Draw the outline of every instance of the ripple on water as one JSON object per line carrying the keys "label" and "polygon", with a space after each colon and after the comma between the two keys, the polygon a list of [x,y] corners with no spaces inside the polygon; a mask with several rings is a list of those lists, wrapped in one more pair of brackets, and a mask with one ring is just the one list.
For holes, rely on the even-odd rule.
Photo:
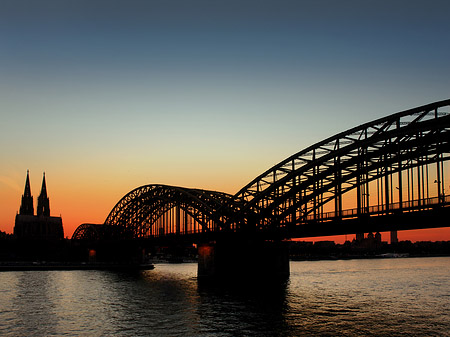
{"label": "ripple on water", "polygon": [[99,271],[17,272],[0,273],[0,335],[11,336],[75,335],[86,336],[172,336],[176,335],[197,336],[280,336],[327,335],[422,336],[447,334],[450,329],[450,281],[449,258],[411,259],[400,259],[291,262],[291,276],[287,284],[276,287],[262,283],[238,286],[198,286],[196,278],[196,264],[159,265],[153,270],[134,275]]}

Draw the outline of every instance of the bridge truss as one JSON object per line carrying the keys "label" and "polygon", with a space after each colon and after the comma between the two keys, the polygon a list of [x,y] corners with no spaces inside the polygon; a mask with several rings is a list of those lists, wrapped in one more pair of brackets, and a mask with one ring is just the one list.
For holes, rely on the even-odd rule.
{"label": "bridge truss", "polygon": [[122,228],[126,232],[131,232],[133,237],[145,237],[160,236],[172,234],[185,234],[217,232],[226,230],[225,225],[232,210],[228,207],[233,204],[233,196],[225,193],[220,192],[163,185],[147,185],[135,189],[123,197],[112,210],[106,219],[105,224]]}
{"label": "bridge truss", "polygon": [[[105,226],[113,226],[134,237],[157,237],[161,236],[232,232],[261,233],[282,233],[282,237],[293,237],[304,227],[328,227],[325,232],[334,233],[330,226],[340,226],[345,219],[361,219],[367,217],[383,217],[447,207],[450,203],[450,187],[445,175],[449,171],[450,147],[450,99],[398,113],[358,126],[317,143],[289,157],[257,177],[233,196],[225,193],[163,185],[146,185],[129,192],[116,204],[105,221]],[[87,227],[77,232],[77,236],[82,236]]]}
{"label": "bridge truss", "polygon": [[394,114],[348,130],[309,147],[284,160],[256,178],[237,193],[235,197],[243,206],[239,214],[248,214],[235,222],[243,221],[240,226],[255,226],[259,229],[278,229],[288,226],[300,226],[310,222],[319,223],[341,218],[373,214],[386,215],[396,211],[405,211],[430,207],[435,204],[445,204],[449,201],[445,194],[445,172],[449,170],[446,162],[450,157],[450,99]]}

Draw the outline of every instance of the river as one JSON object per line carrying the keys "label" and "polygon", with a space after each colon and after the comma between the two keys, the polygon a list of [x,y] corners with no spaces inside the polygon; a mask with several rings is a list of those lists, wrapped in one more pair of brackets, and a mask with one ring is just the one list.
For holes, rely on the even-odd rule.
{"label": "river", "polygon": [[0,335],[6,336],[269,336],[343,335],[348,336],[449,336],[450,327],[450,257],[429,258],[410,258],[291,262],[291,274],[288,282],[282,285],[260,282],[238,286],[211,286],[196,283],[196,263],[180,264],[157,264],[155,269],[133,275],[107,271],[56,271],[0,272]]}

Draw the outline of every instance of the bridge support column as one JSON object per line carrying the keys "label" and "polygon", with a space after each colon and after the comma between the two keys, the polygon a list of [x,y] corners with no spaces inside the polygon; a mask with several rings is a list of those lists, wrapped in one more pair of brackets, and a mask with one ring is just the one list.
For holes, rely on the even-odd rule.
{"label": "bridge support column", "polygon": [[285,280],[289,278],[290,269],[288,248],[286,244],[282,242],[259,241],[243,240],[245,241],[226,240],[210,243],[198,244],[198,280],[215,280],[219,281],[224,280],[236,282],[257,279],[261,281],[268,280]]}

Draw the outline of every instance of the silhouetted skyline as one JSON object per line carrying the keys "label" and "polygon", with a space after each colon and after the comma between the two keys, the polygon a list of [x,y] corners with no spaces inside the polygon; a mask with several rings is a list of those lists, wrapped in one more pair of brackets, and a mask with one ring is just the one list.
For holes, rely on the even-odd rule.
{"label": "silhouetted skyline", "polygon": [[446,1],[397,1],[393,3],[363,3],[356,1],[248,1],[244,2],[176,1],[79,1],[72,3],[44,0],[0,3],[0,40],[2,47],[0,58],[0,108],[2,119],[0,127],[2,165],[0,169],[0,229],[11,233],[23,188],[23,173],[29,168],[35,179],[44,169],[51,177],[52,213],[63,215],[67,236],[84,221],[102,222],[115,203],[129,190],[147,183],[161,183],[223,191],[233,194],[253,178],[289,155],[338,132],[388,114],[447,98],[449,93],[450,47],[445,43],[450,26],[447,16],[450,6]]}

